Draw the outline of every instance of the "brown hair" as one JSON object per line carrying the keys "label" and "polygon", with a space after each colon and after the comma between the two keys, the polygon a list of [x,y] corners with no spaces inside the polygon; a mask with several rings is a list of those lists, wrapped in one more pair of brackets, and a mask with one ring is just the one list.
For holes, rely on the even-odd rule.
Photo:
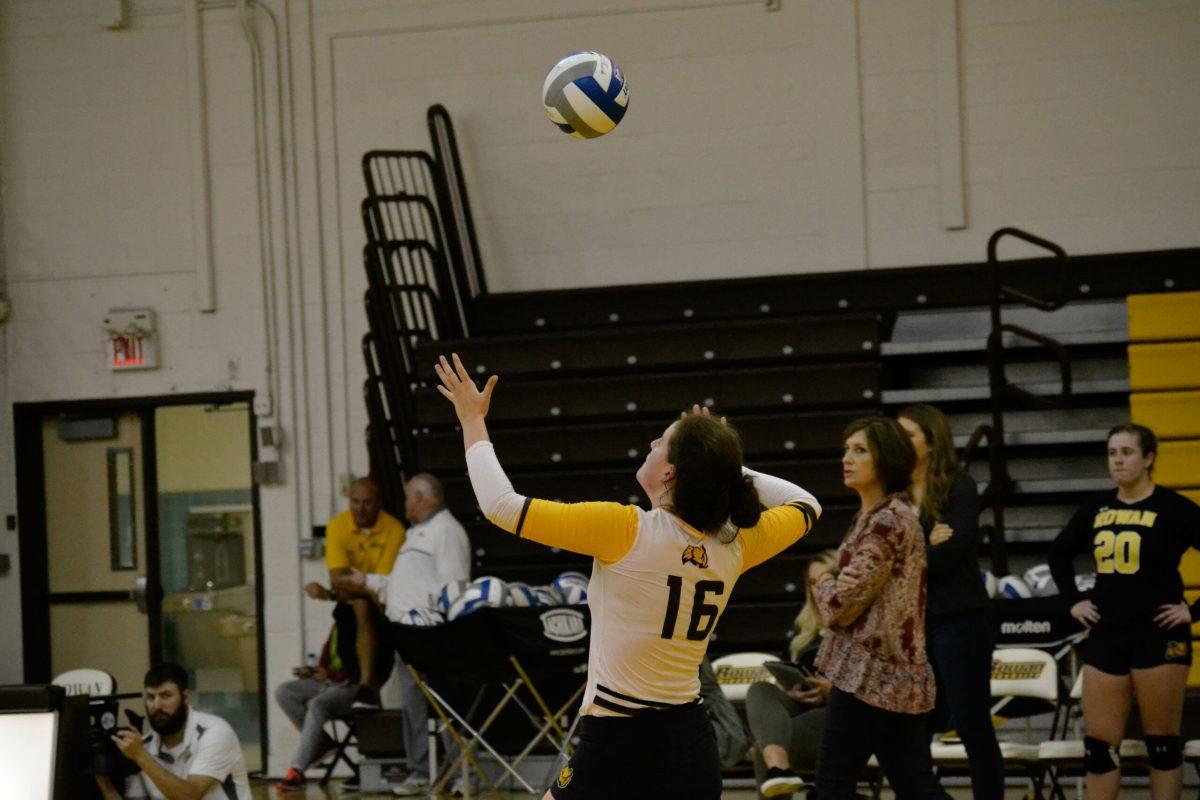
{"label": "brown hair", "polygon": [[920,428],[926,440],[929,452],[920,510],[920,517],[938,522],[943,521],[942,510],[948,498],[951,485],[956,477],[962,472],[962,466],[954,447],[953,437],[947,417],[936,408],[927,404],[914,404],[903,409],[897,416],[915,423]]}
{"label": "brown hair", "polygon": [[667,461],[675,467],[676,476],[672,490],[671,510],[691,526],[707,533],[716,533],[729,521],[738,528],[753,527],[762,513],[758,494],[751,477],[742,475],[743,451],[740,436],[734,428],[710,418],[690,413],[676,423],[668,445]]}
{"label": "brown hair", "polygon": [[887,494],[905,491],[909,487],[916,460],[915,451],[906,433],[896,420],[881,415],[856,419],[847,426],[842,437],[843,443],[858,431],[864,431],[869,451],[872,457],[877,478]]}
{"label": "brown hair", "polygon": [[[1106,444],[1115,434],[1126,433],[1134,435],[1142,452],[1143,457],[1153,453],[1157,456],[1157,437],[1153,430],[1145,426],[1131,422],[1115,426],[1109,431],[1106,437]],[[1148,473],[1152,476],[1157,460],[1148,467]]]}

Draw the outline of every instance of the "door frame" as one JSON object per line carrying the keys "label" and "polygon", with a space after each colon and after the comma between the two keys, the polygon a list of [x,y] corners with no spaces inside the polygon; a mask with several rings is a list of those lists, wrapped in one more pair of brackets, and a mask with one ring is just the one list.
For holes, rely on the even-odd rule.
{"label": "door frame", "polygon": [[[155,411],[160,407],[191,405],[226,405],[245,401],[248,410],[251,463],[258,459],[258,447],[253,391],[85,400],[13,403],[13,411],[17,501],[24,682],[30,685],[51,682],[50,603],[42,420],[51,415],[135,412],[141,424],[142,480],[147,590],[146,605],[151,666],[163,661],[162,622],[162,594],[160,576]],[[265,760],[268,747],[265,627],[264,623],[263,564],[260,507],[258,483],[251,481],[256,616],[260,739]],[[123,592],[58,593],[54,602],[87,602],[125,597]]]}

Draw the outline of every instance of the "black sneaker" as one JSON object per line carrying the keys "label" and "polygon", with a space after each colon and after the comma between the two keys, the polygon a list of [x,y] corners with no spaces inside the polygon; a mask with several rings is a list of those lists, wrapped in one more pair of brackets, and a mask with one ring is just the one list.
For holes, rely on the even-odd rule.
{"label": "black sneaker", "polygon": [[765,797],[776,797],[790,794],[804,790],[807,786],[802,778],[789,770],[776,767],[770,767],[767,772],[767,777],[760,786],[760,792]]}
{"label": "black sneaker", "polygon": [[346,778],[339,786],[340,793],[357,793],[360,789],[360,783],[357,775]]}
{"label": "black sneaker", "polygon": [[377,691],[368,685],[360,685],[357,690],[354,700],[352,704],[352,709],[359,710],[374,710],[380,708],[380,701]]}

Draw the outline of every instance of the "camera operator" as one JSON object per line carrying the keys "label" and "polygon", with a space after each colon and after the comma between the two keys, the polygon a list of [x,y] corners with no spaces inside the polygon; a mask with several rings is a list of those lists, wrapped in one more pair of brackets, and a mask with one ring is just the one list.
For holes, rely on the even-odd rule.
{"label": "camera operator", "polygon": [[248,778],[240,744],[235,732],[223,719],[188,707],[191,698],[186,671],[176,664],[164,663],[149,669],[144,678],[146,713],[152,732],[143,738],[140,733],[127,729],[119,730],[112,738],[120,752],[138,767],[140,771],[127,779],[123,793],[118,791],[107,776],[97,775],[96,780],[105,800],[148,797],[159,800],[251,800]]}

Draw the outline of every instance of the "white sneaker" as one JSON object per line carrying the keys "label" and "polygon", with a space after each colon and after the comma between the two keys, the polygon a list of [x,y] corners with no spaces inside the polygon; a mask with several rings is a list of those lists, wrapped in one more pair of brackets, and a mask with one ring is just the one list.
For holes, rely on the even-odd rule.
{"label": "white sneaker", "polygon": [[425,794],[429,788],[429,784],[426,779],[410,775],[403,780],[399,785],[392,787],[392,793],[396,796],[415,796]]}

